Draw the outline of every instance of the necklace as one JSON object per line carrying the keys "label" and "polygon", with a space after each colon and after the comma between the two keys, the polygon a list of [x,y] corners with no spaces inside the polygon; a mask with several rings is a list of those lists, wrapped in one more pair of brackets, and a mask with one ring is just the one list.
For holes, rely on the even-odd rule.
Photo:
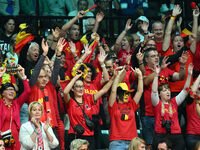
{"label": "necklace", "polygon": [[2,99],[6,107],[8,107],[8,109],[10,109],[12,105],[12,102],[9,104],[6,103],[5,99]]}

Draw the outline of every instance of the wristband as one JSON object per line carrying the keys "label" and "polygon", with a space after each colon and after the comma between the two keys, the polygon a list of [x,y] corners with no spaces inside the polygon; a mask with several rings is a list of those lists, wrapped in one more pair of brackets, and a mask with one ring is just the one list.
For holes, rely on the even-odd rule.
{"label": "wristband", "polygon": [[176,17],[172,16],[171,15],[171,19],[174,20],[176,19]]}
{"label": "wristband", "polygon": [[105,64],[102,64],[101,66],[102,68],[105,67]]}
{"label": "wristband", "polygon": [[23,81],[24,80],[27,79],[27,78],[26,74],[25,76],[21,77]]}

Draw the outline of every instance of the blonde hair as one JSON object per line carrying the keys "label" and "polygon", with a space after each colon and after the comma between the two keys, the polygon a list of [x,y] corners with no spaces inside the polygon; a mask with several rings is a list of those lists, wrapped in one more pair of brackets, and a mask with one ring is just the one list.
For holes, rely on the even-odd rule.
{"label": "blonde hair", "polygon": [[132,139],[130,144],[128,150],[138,150],[138,149],[141,143],[142,144],[146,145],[146,142],[142,139],[138,137],[134,137],[136,138]]}
{"label": "blonde hair", "polygon": [[29,104],[28,111],[29,116],[31,117],[31,112],[32,108],[36,106],[40,106],[40,107],[43,115],[43,106],[40,102],[36,101],[35,101],[33,102],[32,102]]}

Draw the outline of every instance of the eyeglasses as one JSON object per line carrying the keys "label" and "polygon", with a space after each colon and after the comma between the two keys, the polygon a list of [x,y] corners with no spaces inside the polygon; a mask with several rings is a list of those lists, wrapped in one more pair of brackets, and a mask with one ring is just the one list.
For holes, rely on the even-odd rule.
{"label": "eyeglasses", "polygon": [[83,89],[84,88],[84,84],[83,86],[73,86],[78,89]]}

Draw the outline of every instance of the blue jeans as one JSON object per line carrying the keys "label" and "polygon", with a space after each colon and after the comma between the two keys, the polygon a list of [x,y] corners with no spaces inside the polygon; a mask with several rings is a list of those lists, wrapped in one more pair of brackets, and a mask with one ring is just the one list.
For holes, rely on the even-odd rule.
{"label": "blue jeans", "polygon": [[26,123],[27,122],[29,118],[28,111],[28,104],[26,103],[24,103],[21,108],[20,113],[20,118],[21,124]]}
{"label": "blue jeans", "polygon": [[111,141],[109,145],[109,150],[127,150],[129,146],[131,141],[125,140],[114,140],[116,141]]}
{"label": "blue jeans", "polygon": [[154,127],[155,121],[154,117],[149,116],[145,116],[141,118],[142,126],[143,130],[142,128],[143,137],[147,144],[148,145],[152,145],[153,138],[155,133],[154,131],[155,125]]}
{"label": "blue jeans", "polygon": [[192,150],[192,149],[194,145],[197,141],[200,141],[200,135],[187,134],[186,137],[186,142],[187,150]]}

